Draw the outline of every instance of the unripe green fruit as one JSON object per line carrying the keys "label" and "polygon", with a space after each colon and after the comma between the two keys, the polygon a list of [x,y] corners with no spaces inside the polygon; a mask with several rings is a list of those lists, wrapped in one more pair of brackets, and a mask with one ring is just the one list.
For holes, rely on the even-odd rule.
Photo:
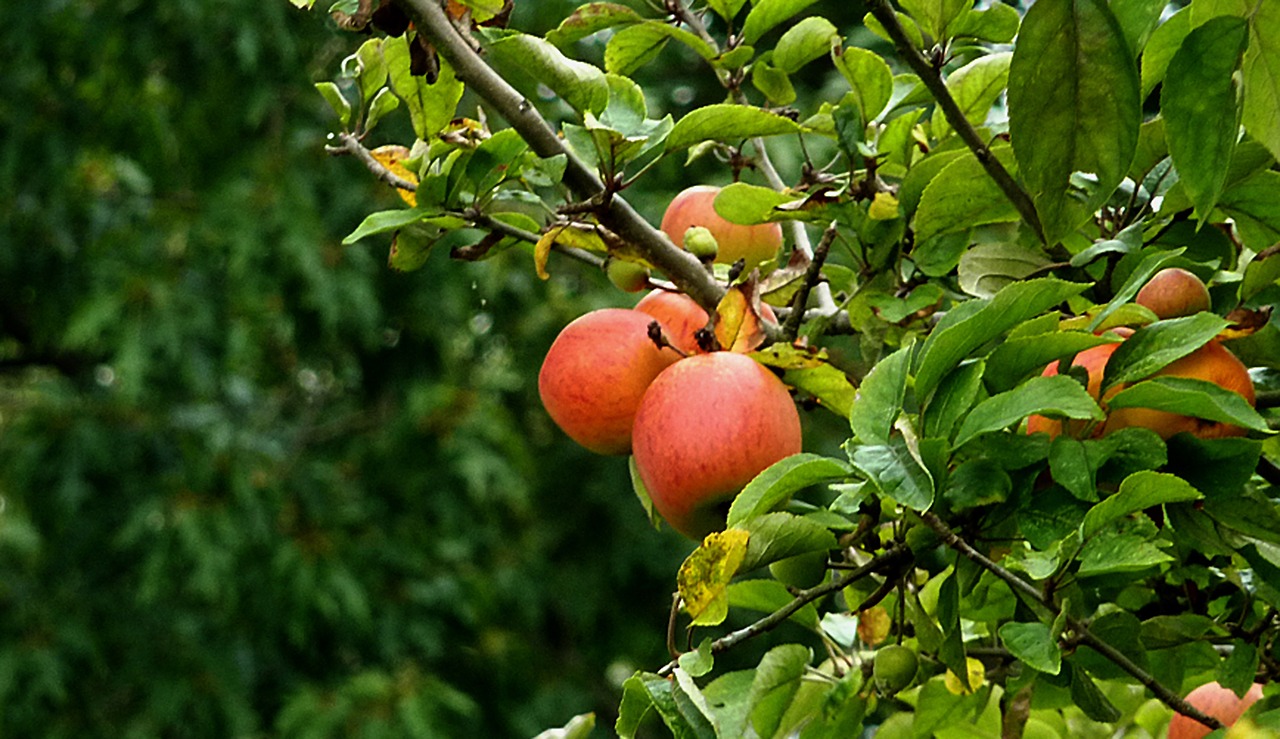
{"label": "unripe green fruit", "polygon": [[918,668],[918,658],[913,650],[903,645],[889,645],[878,650],[874,658],[873,671],[873,678],[876,688],[882,695],[892,696],[909,686],[914,681]]}
{"label": "unripe green fruit", "polygon": [[769,569],[774,578],[785,585],[801,589],[806,589],[814,587],[822,583],[826,577],[827,551],[816,551],[797,555],[773,562],[769,565]]}
{"label": "unripe green fruit", "polygon": [[635,262],[614,258],[609,258],[605,265],[606,275],[613,285],[626,292],[639,292],[649,287],[649,271],[645,266]]}
{"label": "unripe green fruit", "polygon": [[719,245],[715,237],[708,228],[701,226],[692,226],[685,231],[683,244],[686,250],[702,261],[710,261],[715,259],[719,250]]}

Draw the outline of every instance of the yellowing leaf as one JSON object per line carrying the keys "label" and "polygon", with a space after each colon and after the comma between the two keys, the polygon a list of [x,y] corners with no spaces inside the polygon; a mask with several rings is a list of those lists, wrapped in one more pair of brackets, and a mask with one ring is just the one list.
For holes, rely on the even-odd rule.
{"label": "yellowing leaf", "polygon": [[985,676],[985,669],[981,661],[972,657],[966,657],[969,688],[965,688],[959,677],[949,669],[946,674],[944,680],[945,686],[950,693],[957,695],[971,694],[983,683]]}
{"label": "yellowing leaf", "polygon": [[884,192],[878,192],[869,207],[868,216],[874,220],[891,220],[899,217],[899,201],[891,194]]}
{"label": "yellowing leaf", "polygon": [[754,283],[744,283],[729,289],[717,307],[717,320],[715,326],[715,336],[721,347],[740,352],[749,352],[760,346],[766,338],[761,323],[758,306],[752,295],[755,289]]}
{"label": "yellowing leaf", "polygon": [[[418,176],[402,163],[409,158],[410,150],[404,146],[396,145],[385,145],[373,149],[370,153],[376,161],[400,178],[418,185]],[[397,188],[398,195],[411,207],[416,206],[416,196],[414,191],[401,188]]]}
{"label": "yellowing leaf", "polygon": [[891,627],[891,616],[883,606],[878,605],[859,612],[858,617],[857,632],[861,640],[869,646],[875,646],[883,642],[888,638]]}
{"label": "yellowing leaf", "polygon": [[677,577],[678,589],[694,625],[717,625],[724,621],[728,613],[727,587],[745,557],[749,533],[741,529],[730,529],[709,534],[702,543],[682,564]]}
{"label": "yellowing leaf", "polygon": [[559,236],[569,228],[569,224],[559,224],[548,228],[540,237],[534,248],[534,254],[535,270],[538,277],[543,280],[549,279],[549,274],[546,270],[546,265],[553,245]]}

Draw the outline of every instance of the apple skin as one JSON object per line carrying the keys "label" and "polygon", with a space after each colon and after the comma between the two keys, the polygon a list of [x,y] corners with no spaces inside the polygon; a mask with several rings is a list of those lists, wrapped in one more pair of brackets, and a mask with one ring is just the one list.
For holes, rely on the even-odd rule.
{"label": "apple skin", "polygon": [[773,373],[745,355],[723,351],[691,356],[665,369],[648,388],[637,411],[633,433],[634,461],[656,511],[677,531],[697,541],[712,531],[723,528],[727,504],[756,475],[774,463],[802,451],[801,420],[787,388]]}
{"label": "apple skin", "polygon": [[1211,309],[1211,297],[1205,284],[1194,274],[1182,268],[1165,268],[1156,273],[1141,289],[1135,297],[1135,302],[1150,309],[1161,319],[1166,319],[1191,315]]}
{"label": "apple skin", "polygon": [[651,381],[680,357],[670,348],[660,348],[648,337],[648,326],[655,318],[631,309],[607,308],[584,314],[567,325],[552,343],[539,372],[538,385],[542,403],[554,422],[573,440],[589,450],[606,455],[628,454],[631,449],[632,427],[637,409]]}
{"label": "apple skin", "polygon": [[[1185,700],[1200,711],[1217,719],[1227,726],[1232,726],[1251,705],[1262,697],[1263,685],[1256,683],[1252,686],[1243,698],[1237,697],[1235,693],[1215,682],[1199,686],[1187,695]],[[1175,713],[1170,722],[1167,735],[1168,739],[1199,739],[1212,732],[1208,727],[1184,715]]]}
{"label": "apple skin", "polygon": [[[656,289],[645,295],[635,306],[635,310],[649,314],[659,321],[669,342],[683,353],[690,355],[702,352],[695,337],[697,331],[707,326],[709,317],[706,311],[691,298],[684,294],[667,290]],[[754,330],[739,331],[739,337],[729,349],[736,352],[750,352],[753,348],[749,343]],[[761,314],[769,320],[777,322],[776,315],[770,306],[761,302]]]}
{"label": "apple skin", "polygon": [[[1121,343],[1099,345],[1077,353],[1072,363],[1071,367],[1084,367],[1088,374],[1087,391],[1094,399],[1098,399],[1106,363]],[[1065,423],[1067,433],[1073,436],[1079,436],[1090,422],[1085,420],[1066,420],[1054,419],[1039,415],[1033,415],[1028,418],[1027,433],[1046,432],[1053,438],[1063,432]],[[1043,371],[1041,375],[1047,377],[1057,375],[1059,362],[1052,362]],[[1097,425],[1093,435],[1098,436],[1102,435],[1102,425]],[[1126,329],[1123,333],[1127,336],[1131,332]]]}
{"label": "apple skin", "polygon": [[777,223],[745,225],[731,223],[714,211],[713,202],[722,189],[714,186],[698,185],[687,188],[676,195],[666,209],[660,225],[661,229],[676,246],[684,247],[684,235],[688,228],[701,225],[710,231],[718,243],[718,251],[714,261],[723,264],[732,264],[742,258],[748,271],[775,257],[783,242],[782,227]]}

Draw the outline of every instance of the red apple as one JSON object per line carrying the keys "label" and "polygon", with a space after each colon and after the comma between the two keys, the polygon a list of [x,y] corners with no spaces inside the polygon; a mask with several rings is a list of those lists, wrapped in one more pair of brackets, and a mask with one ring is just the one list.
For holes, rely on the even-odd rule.
{"label": "red apple", "polygon": [[783,242],[782,227],[776,223],[744,225],[729,222],[714,211],[713,202],[722,188],[700,185],[687,188],[675,196],[667,208],[661,222],[661,230],[678,246],[684,247],[685,232],[691,227],[700,226],[707,228],[716,239],[719,247],[714,262],[730,265],[743,258],[747,271],[774,258]]}
{"label": "red apple", "polygon": [[1152,310],[1159,318],[1164,319],[1186,316],[1211,309],[1211,297],[1205,284],[1194,274],[1182,268],[1166,268],[1156,273],[1141,289],[1135,297],[1135,302]]}
{"label": "red apple", "polygon": [[[1185,700],[1200,711],[1219,720],[1228,727],[1232,726],[1247,710],[1251,705],[1262,697],[1263,685],[1254,683],[1243,698],[1214,681],[1200,686],[1187,695]],[[1201,723],[1181,714],[1175,714],[1170,723],[1167,735],[1168,739],[1199,739],[1209,734],[1211,730]]]}
{"label": "red apple", "polygon": [[[696,332],[706,327],[709,319],[707,312],[691,298],[681,293],[658,289],[651,291],[637,303],[634,309],[649,314],[658,320],[671,344],[685,354],[694,354],[702,352],[695,337]],[[754,350],[751,339],[757,332],[753,329],[739,331],[739,337],[729,349],[738,352],[748,352]],[[761,315],[776,323],[776,315],[769,305],[761,303]],[[746,320],[759,322],[757,318],[753,315]]]}
{"label": "red apple", "polygon": [[570,438],[588,449],[601,454],[626,454],[631,450],[632,425],[640,402],[651,381],[680,357],[670,348],[659,349],[649,337],[648,326],[655,318],[635,310],[610,308],[593,311],[574,320],[563,329],[551,346],[541,367],[538,381],[541,400],[551,418]]}
{"label": "red apple", "polygon": [[658,513],[677,531],[696,540],[723,526],[728,503],[749,481],[771,464],[801,451],[801,423],[788,389],[776,376],[747,356],[724,351],[692,356],[670,366],[655,379],[646,392],[635,417],[633,451],[636,467]]}

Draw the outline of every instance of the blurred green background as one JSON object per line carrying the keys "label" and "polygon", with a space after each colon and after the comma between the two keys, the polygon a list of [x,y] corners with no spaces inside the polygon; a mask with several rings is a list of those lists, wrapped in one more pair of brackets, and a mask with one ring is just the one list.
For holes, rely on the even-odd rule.
{"label": "blurred green background", "polygon": [[[333,117],[311,83],[332,77],[360,38],[339,33],[323,12],[303,13],[283,0],[46,1],[10,13],[0,32],[7,58],[0,84],[0,731],[5,737],[528,736],[589,710],[610,727],[622,678],[666,661],[663,636],[675,570],[692,544],[645,526],[622,460],[592,456],[569,443],[542,413],[534,385],[540,358],[561,325],[593,307],[630,301],[590,270],[564,262],[544,284],[519,250],[478,265],[451,261],[441,248],[420,272],[388,271],[384,239],[343,247],[339,242],[368,212],[400,203],[351,159],[330,159],[322,150]],[[713,162],[688,172],[672,161],[634,199],[649,216],[690,179],[727,180]],[[654,68],[650,79],[656,108],[714,101],[722,93]],[[512,25],[543,32],[574,6],[565,2],[522,2]]]}

